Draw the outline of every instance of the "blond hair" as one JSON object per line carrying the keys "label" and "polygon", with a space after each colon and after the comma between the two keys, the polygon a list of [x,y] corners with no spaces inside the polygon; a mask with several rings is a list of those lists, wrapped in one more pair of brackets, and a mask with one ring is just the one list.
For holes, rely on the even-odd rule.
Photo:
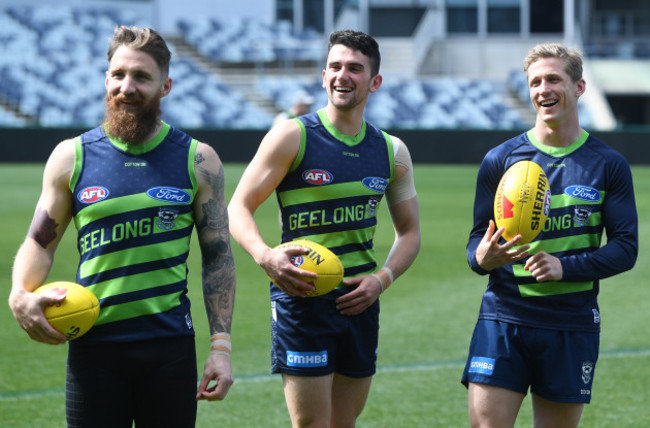
{"label": "blond hair", "polygon": [[539,60],[545,58],[557,58],[562,60],[565,66],[565,70],[574,83],[582,78],[583,70],[583,63],[582,54],[578,50],[565,47],[561,44],[557,43],[542,43],[530,49],[523,62],[523,69],[527,74],[530,65]]}

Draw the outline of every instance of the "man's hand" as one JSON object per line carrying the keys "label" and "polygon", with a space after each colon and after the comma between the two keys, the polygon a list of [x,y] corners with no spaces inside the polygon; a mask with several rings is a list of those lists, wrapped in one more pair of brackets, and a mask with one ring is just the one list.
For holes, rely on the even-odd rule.
{"label": "man's hand", "polygon": [[62,344],[66,342],[66,337],[51,326],[45,317],[44,312],[44,308],[48,305],[57,303],[63,301],[66,296],[65,290],[52,290],[39,294],[32,293],[24,290],[11,292],[9,300],[9,304],[14,316],[21,328],[23,328],[32,340],[48,344]]}
{"label": "man's hand", "polygon": [[563,276],[562,264],[558,258],[545,252],[539,252],[528,259],[523,270],[530,271],[532,275],[538,282],[553,281],[560,281]]}
{"label": "man's hand", "polygon": [[[202,380],[200,382],[196,398],[197,400],[220,401],[225,398],[230,388],[234,382],[230,359],[230,355],[220,354],[210,354],[205,364]],[[216,381],[216,384],[210,386],[210,381]]]}
{"label": "man's hand", "polygon": [[348,315],[357,315],[361,313],[373,304],[379,297],[382,290],[382,286],[374,276],[370,275],[362,275],[342,281],[347,286],[356,286],[356,288],[340,297],[336,300],[337,308],[341,314]]}
{"label": "man's hand", "polygon": [[515,247],[521,238],[521,235],[517,235],[511,240],[502,245],[498,244],[505,228],[500,228],[495,232],[496,227],[493,220],[490,220],[488,228],[476,251],[476,258],[480,267],[487,271],[490,271],[497,268],[523,259],[529,255],[528,249],[531,247],[526,245]]}
{"label": "man's hand", "polygon": [[283,291],[289,295],[306,297],[306,292],[315,290],[314,285],[304,280],[304,278],[309,278],[316,279],[319,275],[296,267],[290,261],[292,257],[309,253],[309,248],[288,247],[287,248],[274,248],[269,250],[260,265],[264,270],[269,278]]}

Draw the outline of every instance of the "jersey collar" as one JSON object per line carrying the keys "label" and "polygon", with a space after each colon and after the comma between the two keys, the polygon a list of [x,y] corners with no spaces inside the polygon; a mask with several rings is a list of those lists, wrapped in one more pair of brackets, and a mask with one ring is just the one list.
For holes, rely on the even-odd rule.
{"label": "jersey collar", "polygon": [[574,152],[580,148],[587,140],[589,136],[588,132],[583,130],[582,134],[579,137],[575,142],[566,147],[549,146],[544,144],[538,140],[535,136],[533,129],[527,131],[526,135],[529,141],[537,148],[541,151],[551,156],[555,157],[559,157],[566,156]]}
{"label": "jersey collar", "polygon": [[134,155],[138,155],[152,151],[162,142],[169,132],[170,126],[163,121],[159,133],[151,140],[141,144],[128,144],[119,139],[110,137],[107,133],[107,137],[113,145],[122,151]]}
{"label": "jersey collar", "polygon": [[366,122],[364,119],[360,132],[356,136],[346,135],[339,131],[329,120],[325,111],[325,108],[318,110],[318,115],[321,121],[329,133],[334,137],[345,144],[349,146],[354,146],[360,143],[364,139],[366,132]]}

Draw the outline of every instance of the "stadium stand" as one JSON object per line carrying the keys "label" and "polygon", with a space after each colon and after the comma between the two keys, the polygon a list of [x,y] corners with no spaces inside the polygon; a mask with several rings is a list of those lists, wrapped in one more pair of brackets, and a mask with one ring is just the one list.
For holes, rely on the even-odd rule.
{"label": "stadium stand", "polygon": [[[366,111],[366,119],[380,127],[395,129],[403,128],[412,129],[443,128],[500,128],[507,129],[524,126],[524,121],[516,110],[507,107],[502,95],[505,91],[505,84],[484,80],[477,80],[442,78],[422,78],[403,80],[384,80],[381,89],[370,97]],[[315,106],[324,106],[327,101],[326,95],[322,89],[320,80],[289,77],[267,77],[259,78],[257,90],[264,93],[278,105],[287,108],[291,105],[291,95],[301,89],[311,93],[316,99]]]}
{"label": "stadium stand", "polygon": [[[127,25],[147,25],[139,21],[138,16],[123,9],[97,8],[76,8],[64,5],[31,7],[15,5],[0,9],[0,41],[6,51],[0,58],[0,126],[89,127],[102,120],[106,42],[117,23]],[[252,101],[237,88],[227,83],[217,71],[220,65],[253,64],[250,85],[278,111],[288,108],[293,94],[299,89],[304,89],[316,98],[315,108],[328,102],[317,72],[306,76],[290,74],[261,74],[255,64],[298,62],[321,63],[324,55],[323,36],[310,30],[296,35],[285,21],[272,26],[246,19],[234,19],[225,23],[207,18],[188,23],[179,19],[178,26],[184,44],[189,45],[207,61],[198,61],[177,51],[173,42],[169,44],[174,52],[170,73],[174,81],[174,89],[163,101],[163,119],[184,128],[264,129],[271,125],[274,112]],[[504,82],[443,77],[386,78],[381,90],[371,96],[365,118],[381,127],[388,129],[408,128],[505,129],[527,126],[526,119],[507,102],[509,89]]]}
{"label": "stadium stand", "polygon": [[281,21],[274,25],[270,25],[250,19],[234,19],[223,21],[205,17],[203,19],[199,17],[189,22],[182,19],[178,21],[178,28],[186,41],[207,58],[218,63],[267,63],[289,61],[321,61],[324,54],[324,49],[321,35],[312,30],[307,30],[298,34],[294,33],[289,22]]}
{"label": "stadium stand", "polygon": [[[0,122],[6,126],[23,126],[27,124],[56,127],[77,126],[93,126],[102,119],[104,90],[103,82],[106,65],[106,43],[118,23],[126,25],[144,25],[135,15],[123,10],[99,9],[76,9],[64,6],[40,6],[36,8],[15,6],[5,8],[0,15],[0,41],[6,50],[0,58],[0,98],[6,107],[1,109]],[[267,126],[273,117],[243,99],[224,85],[214,76],[184,58],[175,55],[169,70],[174,79],[175,90],[163,101],[164,119],[184,127],[210,127],[257,128]]]}
{"label": "stadium stand", "polygon": [[258,129],[266,127],[271,123],[273,117],[255,105],[247,101],[239,94],[229,88],[216,77],[186,58],[177,57],[170,66],[170,74],[173,78],[173,89],[169,96],[163,99],[163,119],[186,128],[196,128],[227,127],[235,129]]}
{"label": "stadium stand", "polygon": [[3,54],[0,58],[0,71],[1,79],[0,96],[8,110],[25,117],[25,122],[45,126],[66,126],[95,122],[102,116],[104,87],[102,83],[105,69],[106,41],[112,32],[116,22],[124,22],[134,26],[138,20],[126,11],[118,13],[111,10],[97,10],[87,9],[79,11],[63,6],[50,6],[28,7],[14,6],[5,8],[0,15],[0,41],[3,47]]}

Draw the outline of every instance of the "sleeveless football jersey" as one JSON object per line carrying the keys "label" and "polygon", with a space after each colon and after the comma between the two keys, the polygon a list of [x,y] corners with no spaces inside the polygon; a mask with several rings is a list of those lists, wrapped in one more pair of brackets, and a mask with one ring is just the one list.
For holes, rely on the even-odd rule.
{"label": "sleeveless football jersey", "polygon": [[[558,257],[562,261],[563,277],[561,281],[537,282],[528,271],[524,270],[525,260],[498,268],[490,272],[488,286],[483,297],[479,318],[497,320],[536,327],[583,331],[599,331],[600,317],[597,299],[600,280],[632,268],[636,260],[638,249],[637,216],[631,172],[628,163],[619,153],[586,132],[574,143],[567,148],[547,146],[536,140],[532,129],[488,151],[479,170],[476,189],[474,223],[467,249],[468,262],[474,271],[485,274],[476,261],[476,249],[486,230],[488,219],[493,218],[493,204],[496,187],[503,173],[513,164],[521,160],[532,160],[541,166],[549,179],[552,194],[550,215],[541,233],[530,245],[531,255],[543,251]],[[607,234],[607,245],[601,246],[605,230]]]}
{"label": "sleeveless football jersey", "polygon": [[[295,119],[301,128],[301,140],[299,152],[288,173],[276,190],[277,199],[281,210],[282,230],[282,242],[303,238],[317,242],[329,248],[339,256],[344,267],[344,276],[348,277],[372,271],[376,268],[376,263],[373,240],[377,222],[377,211],[389,183],[393,180],[395,171],[393,144],[389,135],[364,121],[360,132],[355,138],[341,133],[330,123],[323,109]],[[272,284],[272,299],[286,294]]]}
{"label": "sleeveless football jersey", "polygon": [[130,146],[108,138],[100,126],[77,137],[76,146],[75,169],[70,185],[74,199],[73,220],[78,232],[77,242],[80,258],[76,281],[89,289],[99,298],[101,310],[96,325],[77,342],[131,341],[163,337],[194,334],[190,314],[190,303],[187,297],[187,260],[194,219],[192,204],[197,187],[194,171],[194,158],[197,142],[186,134],[164,123],[163,128],[155,139],[145,144]]}

